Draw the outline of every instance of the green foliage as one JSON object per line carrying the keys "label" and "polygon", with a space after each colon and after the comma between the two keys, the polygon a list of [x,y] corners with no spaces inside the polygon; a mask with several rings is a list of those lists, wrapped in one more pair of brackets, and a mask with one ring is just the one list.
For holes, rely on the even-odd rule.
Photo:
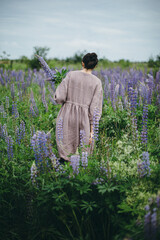
{"label": "green foliage", "polygon": [[118,63],[119,63],[122,68],[126,68],[130,67],[130,61],[128,60],[120,59]]}
{"label": "green foliage", "polygon": [[156,59],[155,59],[152,57],[151,56],[148,62],[148,67],[155,68],[158,70],[159,67],[160,69],[160,54],[156,56]]}
{"label": "green foliage", "polygon": [[62,79],[64,79],[68,71],[67,69],[63,68],[62,68],[60,72],[58,69],[55,69],[56,73],[55,74],[55,79],[54,77],[55,85],[58,86],[62,81]]}
{"label": "green foliage", "polygon": [[4,52],[3,50],[2,55],[0,55],[0,58],[3,60],[8,60],[10,56],[10,54],[8,54],[5,50]]}
{"label": "green foliage", "polygon": [[[15,239],[38,240],[71,239],[88,240],[92,239],[117,240],[122,240],[126,238],[131,238],[135,240],[144,240],[143,224],[145,212],[144,207],[148,202],[148,198],[156,195],[160,187],[160,167],[159,163],[160,143],[160,132],[158,107],[151,103],[148,109],[148,149],[150,154],[151,176],[149,177],[140,178],[137,172],[137,162],[142,156],[142,147],[139,141],[136,146],[131,134],[129,114],[126,109],[114,111],[110,103],[105,99],[99,129],[99,140],[96,142],[93,154],[88,157],[88,167],[84,169],[81,165],[79,175],[74,175],[71,165],[66,163],[63,168],[64,172],[58,172],[53,168],[49,171],[42,172],[37,174],[36,184],[32,184],[30,173],[30,169],[35,159],[34,153],[30,146],[31,133],[30,128],[51,133],[51,140],[52,150],[57,157],[58,155],[55,132],[56,128],[56,119],[62,105],[53,105],[49,100],[48,96],[50,83],[45,82],[46,94],[46,99],[48,106],[47,112],[41,100],[41,87],[32,80],[31,85],[27,88],[20,101],[18,94],[18,87],[15,83],[15,98],[20,116],[16,120],[12,114],[12,101],[10,89],[10,85],[6,87],[0,86],[0,91],[1,95],[0,104],[5,105],[5,97],[9,96],[9,108],[4,107],[7,114],[6,119],[0,112],[0,130],[2,125],[6,124],[8,134],[11,135],[14,141],[16,140],[15,130],[22,120],[26,123],[26,134],[25,138],[21,140],[21,144],[14,143],[14,155],[13,159],[9,160],[7,154],[7,145],[4,139],[0,136],[0,213],[1,211],[0,222],[1,227],[0,234],[1,238],[6,240]],[[29,114],[31,88],[39,111],[39,115],[34,117]],[[139,133],[141,129],[142,115],[142,105],[137,110],[138,127]],[[63,68],[61,72],[57,69],[57,84],[64,78],[67,70]],[[25,74],[24,81],[25,81],[27,74]],[[81,155],[81,148],[79,152]]]}

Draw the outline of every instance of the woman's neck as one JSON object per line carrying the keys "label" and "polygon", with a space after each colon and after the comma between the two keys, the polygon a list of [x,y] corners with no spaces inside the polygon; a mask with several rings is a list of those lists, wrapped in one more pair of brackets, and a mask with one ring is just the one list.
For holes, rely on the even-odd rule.
{"label": "woman's neck", "polygon": [[93,70],[84,68],[80,71],[90,74],[93,72],[91,71]]}

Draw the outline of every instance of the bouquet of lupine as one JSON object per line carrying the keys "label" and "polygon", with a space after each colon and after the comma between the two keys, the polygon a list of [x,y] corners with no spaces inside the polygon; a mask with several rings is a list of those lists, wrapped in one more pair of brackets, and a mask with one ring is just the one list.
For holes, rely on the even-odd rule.
{"label": "bouquet of lupine", "polygon": [[68,71],[66,68],[63,68],[59,70],[58,69],[52,70],[50,68],[46,62],[43,58],[43,57],[40,56],[36,54],[35,55],[39,61],[41,65],[41,66],[45,72],[48,78],[48,79],[45,80],[50,81],[51,81],[55,83],[55,85],[61,84],[59,83],[61,82],[63,78],[65,78],[66,75]]}

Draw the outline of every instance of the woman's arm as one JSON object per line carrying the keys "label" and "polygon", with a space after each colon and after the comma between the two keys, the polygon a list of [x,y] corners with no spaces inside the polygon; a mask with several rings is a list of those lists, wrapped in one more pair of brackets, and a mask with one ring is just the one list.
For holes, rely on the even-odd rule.
{"label": "woman's arm", "polygon": [[54,100],[57,102],[55,103],[62,104],[66,101],[67,95],[68,82],[70,78],[70,71],[58,86],[54,94]]}

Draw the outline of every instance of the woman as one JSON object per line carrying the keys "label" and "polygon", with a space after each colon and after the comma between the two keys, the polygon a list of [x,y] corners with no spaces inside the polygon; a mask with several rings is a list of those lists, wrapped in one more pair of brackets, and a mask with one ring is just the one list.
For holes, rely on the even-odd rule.
{"label": "woman", "polygon": [[99,119],[101,118],[102,110],[103,92],[101,80],[94,75],[92,75],[92,71],[98,63],[97,55],[94,53],[87,53],[83,58],[82,62],[83,70],[70,71],[63,80],[57,88],[54,95],[54,99],[58,104],[62,104],[62,106],[57,117],[56,124],[56,138],[57,146],[59,154],[61,161],[70,161],[69,154],[75,154],[76,150],[80,143],[80,132],[82,129],[84,134],[85,140],[85,144],[89,145],[92,143],[94,114],[95,109],[98,109],[99,113]]}

